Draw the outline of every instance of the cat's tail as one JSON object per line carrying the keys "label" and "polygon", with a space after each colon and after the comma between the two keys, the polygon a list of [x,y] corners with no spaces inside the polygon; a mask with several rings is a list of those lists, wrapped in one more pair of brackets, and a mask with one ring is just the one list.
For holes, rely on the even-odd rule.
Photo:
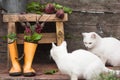
{"label": "cat's tail", "polygon": [[118,76],[120,76],[120,70],[115,70],[105,67],[105,72],[108,73],[109,73],[109,72],[114,74]]}

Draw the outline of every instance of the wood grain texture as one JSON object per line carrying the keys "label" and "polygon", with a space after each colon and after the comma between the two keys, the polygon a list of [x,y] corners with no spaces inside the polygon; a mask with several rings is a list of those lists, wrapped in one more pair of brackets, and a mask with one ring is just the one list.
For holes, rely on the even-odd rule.
{"label": "wood grain texture", "polygon": [[40,22],[45,21],[47,20],[47,22],[51,22],[62,21],[67,21],[68,20],[68,16],[66,13],[63,19],[61,19],[57,18],[55,14],[45,14],[41,15],[37,14],[21,14],[23,15],[19,14],[6,14],[4,15],[3,16],[3,22],[18,22],[21,20],[19,18],[25,17],[27,21],[31,21],[32,22],[36,21],[36,16],[37,18],[41,17],[39,21],[42,21]]}
{"label": "wood grain texture", "polygon": [[[56,34],[54,33],[40,33],[43,35],[41,39],[41,40],[38,41],[39,44],[42,43],[40,44],[45,43],[52,43],[52,42],[56,43]],[[23,44],[24,42],[24,34],[17,34],[18,38],[17,40],[17,44]]]}
{"label": "wood grain texture", "polygon": [[64,40],[64,31],[63,22],[56,22],[56,29],[57,41],[57,45],[60,45]]}

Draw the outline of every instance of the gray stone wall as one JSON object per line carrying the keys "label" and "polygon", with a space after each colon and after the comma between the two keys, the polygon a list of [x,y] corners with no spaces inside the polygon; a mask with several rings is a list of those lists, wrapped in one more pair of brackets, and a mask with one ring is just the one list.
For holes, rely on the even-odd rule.
{"label": "gray stone wall", "polygon": [[[82,38],[81,33],[84,32],[88,32],[92,31],[100,33],[99,27],[101,27],[103,32],[105,33],[101,34],[103,36],[112,36],[117,38],[120,39],[120,6],[120,0],[26,0],[29,2],[33,1],[37,1],[43,3],[52,2],[56,2],[65,6],[71,7],[73,9],[73,13],[69,15],[69,19],[68,21],[64,23],[65,35],[65,40],[67,41],[68,45],[68,51],[70,52],[76,49],[83,48],[84,48],[84,46],[82,42]],[[1,38],[0,40],[0,56],[7,55],[6,51],[7,51],[6,41],[3,41]],[[2,16],[0,16],[0,37],[5,34],[7,33],[7,28],[3,22],[2,24]],[[1,59],[5,57],[0,57]]]}
{"label": "gray stone wall", "polygon": [[[104,36],[112,36],[118,39],[120,39],[120,33],[119,35],[120,27],[120,0],[35,0],[41,2],[41,3],[54,2],[61,4],[65,6],[67,6],[73,9],[73,12],[70,16],[69,14],[69,18],[68,22],[65,22],[65,40],[66,40],[68,44],[68,48],[69,52],[70,52],[76,49],[83,48],[84,48],[84,46],[82,42],[82,38],[81,33],[84,32],[89,32],[93,31],[99,33],[100,33],[99,27],[101,27],[103,32],[105,33],[99,35]],[[27,1],[30,2],[34,0],[32,0]]]}
{"label": "gray stone wall", "polygon": [[[102,36],[112,36],[117,38],[120,39],[120,33],[119,35],[120,31],[119,33],[120,29],[120,24],[119,26],[120,20],[120,15],[118,14],[109,14],[105,13],[105,14],[88,13],[74,12],[73,14],[69,16],[69,20],[66,24],[65,29],[66,34],[67,32],[66,36],[68,35],[68,38],[66,37],[66,40],[69,42],[71,43],[69,44],[68,45],[70,51],[76,49],[80,48],[84,48],[82,41],[82,38],[81,33],[84,32],[89,32],[93,31],[98,33]],[[103,34],[100,34],[99,26],[100,27],[102,28]]]}

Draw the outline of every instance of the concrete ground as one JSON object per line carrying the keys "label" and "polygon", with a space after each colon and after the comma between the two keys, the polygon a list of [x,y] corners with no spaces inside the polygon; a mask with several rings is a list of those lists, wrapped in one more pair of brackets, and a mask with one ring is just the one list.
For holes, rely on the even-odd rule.
{"label": "concrete ground", "polygon": [[[1,64],[0,67],[0,80],[70,80],[69,76],[61,74],[58,70],[56,65],[53,63],[49,63],[51,64],[44,64],[38,65],[40,64],[34,64],[33,67],[36,71],[37,75],[33,77],[25,77],[22,75],[23,76],[13,77],[9,76],[8,72],[9,70],[5,64]],[[57,70],[57,72],[53,74],[45,74],[46,71],[50,71],[48,70]],[[111,67],[109,68],[116,69],[118,69],[116,70],[120,69],[120,67]],[[84,79],[79,79],[82,80]]]}

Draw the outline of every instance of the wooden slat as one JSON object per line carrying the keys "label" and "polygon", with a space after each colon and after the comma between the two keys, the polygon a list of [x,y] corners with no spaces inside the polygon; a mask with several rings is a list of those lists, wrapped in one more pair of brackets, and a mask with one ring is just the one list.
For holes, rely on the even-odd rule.
{"label": "wooden slat", "polygon": [[[38,43],[50,43],[55,42],[56,44],[56,33],[42,33],[43,37],[42,38]],[[17,44],[23,44],[24,40],[23,39],[24,34],[19,34],[17,35],[18,37]]]}
{"label": "wooden slat", "polygon": [[[9,22],[8,25],[8,34],[12,33],[16,33],[16,27],[14,22]],[[11,42],[10,38],[9,40],[8,38],[8,43]]]}
{"label": "wooden slat", "polygon": [[64,40],[64,31],[63,22],[56,22],[56,32],[57,38],[56,36],[57,40],[57,45],[60,45]]}
{"label": "wooden slat", "polygon": [[[19,22],[19,18],[24,16],[27,19],[27,21],[30,21],[33,22],[33,21],[35,22],[36,21],[36,17],[39,18],[41,15],[38,15],[38,14],[5,14],[3,15],[3,22]],[[56,15],[55,14],[43,14],[39,21],[46,21],[46,19],[47,19],[47,22],[66,21],[68,20],[68,15],[66,13],[63,19],[60,19],[56,17]],[[47,18],[48,18],[48,19]]]}

